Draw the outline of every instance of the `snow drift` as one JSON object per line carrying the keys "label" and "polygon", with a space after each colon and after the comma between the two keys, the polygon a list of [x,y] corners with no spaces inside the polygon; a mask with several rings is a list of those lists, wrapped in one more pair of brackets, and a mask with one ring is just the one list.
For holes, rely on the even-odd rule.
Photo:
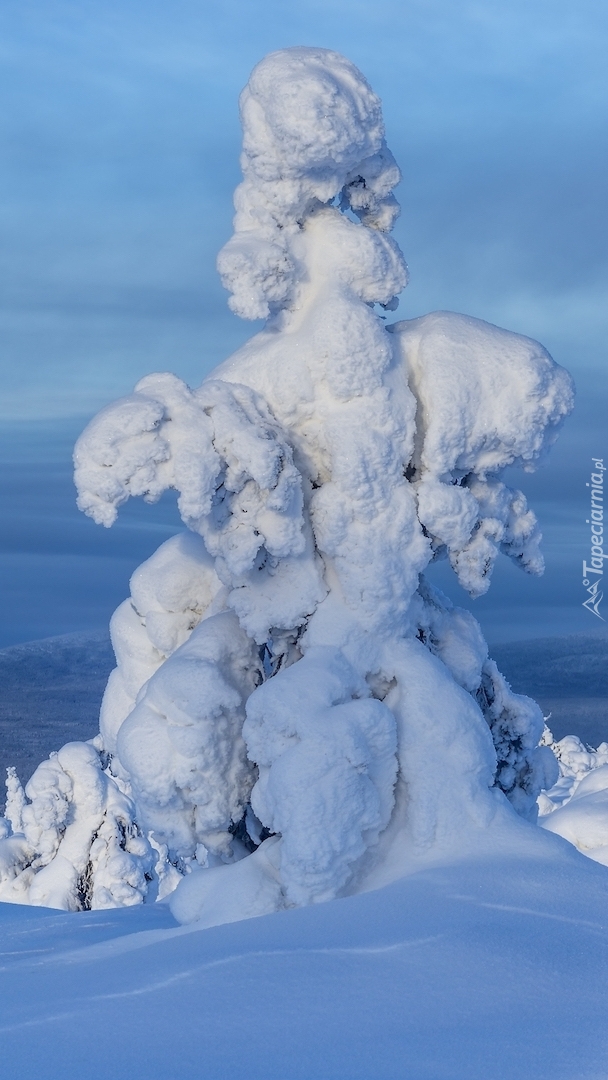
{"label": "snow drift", "polygon": [[367,890],[403,874],[416,858],[494,827],[536,820],[538,794],[558,778],[554,755],[540,743],[544,722],[538,705],[513,693],[491,659],[476,621],[432,588],[422,573],[432,560],[446,557],[472,596],[485,592],[499,551],[533,574],[543,571],[537,522],[523,495],[500,479],[507,466],[535,467],[573,405],[572,381],[536,341],[447,311],[387,326],[385,317],[408,280],[403,255],[389,234],[399,209],[393,191],[401,175],[385,141],[380,102],[357,68],[327,49],[296,48],[273,53],[258,65],[241,97],[243,182],[236,191],[234,233],[218,257],[218,268],[234,311],[245,318],[267,318],[265,328],[194,390],[170,373],[147,376],[128,397],[102,410],[77,441],[74,459],[80,509],[107,527],[132,495],[153,501],[174,487],[187,532],[170,540],[132,576],[131,597],[114,614],[111,630],[117,663],[104,696],[99,737],[87,744],[70,744],[41,765],[23,790],[13,774],[4,831],[0,898],[72,909],[138,903],[172,893],[172,909],[179,920],[227,921]]}

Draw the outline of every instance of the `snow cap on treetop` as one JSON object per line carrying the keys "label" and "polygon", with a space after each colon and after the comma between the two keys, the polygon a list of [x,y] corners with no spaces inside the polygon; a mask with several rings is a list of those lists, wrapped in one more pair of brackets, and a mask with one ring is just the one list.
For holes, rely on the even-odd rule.
{"label": "snow cap on treetop", "polygon": [[347,59],[332,51],[314,48],[299,47],[274,52],[263,59],[254,69],[240,99],[240,109],[243,128],[243,170],[254,173],[263,181],[317,174],[320,181],[330,181],[335,176],[332,195],[344,184],[344,173],[380,150],[384,137],[381,102],[357,68]]}
{"label": "snow cap on treetop", "polygon": [[293,240],[313,212],[339,198],[341,209],[351,209],[366,227],[389,232],[400,210],[392,192],[401,174],[386,143],[380,101],[356,66],[337,53],[324,49],[299,47],[271,53],[257,65],[239,99],[244,140],[241,161],[244,179],[235,192],[235,234],[219,254],[218,267],[224,286],[233,294],[228,304],[243,318],[260,318],[289,304],[298,275]]}

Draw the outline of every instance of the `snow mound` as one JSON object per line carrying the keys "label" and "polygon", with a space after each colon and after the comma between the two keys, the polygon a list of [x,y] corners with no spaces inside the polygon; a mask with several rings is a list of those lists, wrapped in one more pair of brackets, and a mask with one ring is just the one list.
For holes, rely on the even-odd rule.
{"label": "snow mound", "polygon": [[281,873],[287,900],[298,904],[332,898],[350,877],[350,868],[388,824],[394,803],[393,790],[397,774],[395,717],[387,706],[372,697],[369,687],[340,651],[316,647],[309,648],[302,660],[263,685],[249,700],[243,732],[250,758],[258,764],[258,778],[250,797],[253,812],[273,833],[281,835]]}

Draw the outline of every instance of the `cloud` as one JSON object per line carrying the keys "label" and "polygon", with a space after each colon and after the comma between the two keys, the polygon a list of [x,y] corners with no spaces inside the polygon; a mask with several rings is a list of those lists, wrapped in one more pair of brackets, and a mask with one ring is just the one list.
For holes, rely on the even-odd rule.
{"label": "cloud", "polygon": [[[607,22],[605,6],[595,2],[576,12],[563,0],[503,4],[490,0],[454,5],[446,0],[378,0],[377,4],[307,0],[293,7],[275,0],[177,1],[169,8],[158,0],[81,4],[35,0],[27,6],[8,4],[3,16],[5,106],[0,121],[10,158],[2,192],[8,223],[1,262],[9,288],[3,315],[9,319],[11,364],[34,370],[40,391],[35,401],[31,379],[16,381],[6,407],[21,414],[60,410],[63,390],[67,412],[99,405],[100,365],[106,369],[102,392],[111,397],[125,388],[118,371],[140,376],[139,352],[158,358],[153,341],[161,311],[168,322],[162,338],[168,361],[189,376],[198,370],[185,356],[200,354],[207,338],[215,342],[201,372],[224,355],[240,340],[215,273],[215,253],[230,233],[232,191],[238,179],[238,93],[254,63],[270,49],[300,42],[334,47],[354,58],[383,97],[389,140],[406,174],[400,193],[404,209],[398,235],[412,268],[412,283],[401,310],[414,314],[429,307],[449,307],[497,318],[527,306],[525,325],[545,327],[553,307],[564,311],[563,298],[577,294],[577,328],[598,340],[604,328],[595,301],[607,277],[602,182],[605,167],[599,103],[605,91],[604,50]],[[56,361],[44,362],[41,346],[47,333]],[[79,373],[79,393],[72,393],[75,367]],[[26,324],[19,315],[26,307],[33,318]]]}
{"label": "cloud", "polygon": [[[604,122],[608,9],[602,0],[575,7],[567,0],[465,0],[302,0],[295,6],[280,0],[141,0],[88,3],[34,0],[25,5],[10,1],[0,13],[1,94],[0,131],[6,151],[0,191],[5,223],[0,265],[5,284],[0,312],[5,344],[1,402],[5,419],[88,415],[153,370],[171,370],[194,384],[256,329],[231,315],[215,271],[215,254],[231,233],[232,191],[239,178],[238,94],[252,67],[267,51],[293,44],[317,44],[342,51],[357,63],[383,98],[388,140],[405,174],[397,193],[404,209],[396,232],[412,271],[397,317],[410,317],[434,308],[458,309],[539,338],[575,374],[579,402],[546,470],[525,481],[545,527],[548,570],[542,585],[520,575],[496,583],[474,610],[515,635],[554,617],[563,628],[580,615],[572,590],[579,566],[580,491],[590,452],[601,453],[608,407],[608,377],[605,372],[607,246],[604,183],[606,168]],[[121,558],[139,558],[139,542],[125,532]],[[42,519],[32,528],[40,538],[46,527]],[[41,490],[28,487],[34,505]],[[57,558],[63,542],[53,533]]]}

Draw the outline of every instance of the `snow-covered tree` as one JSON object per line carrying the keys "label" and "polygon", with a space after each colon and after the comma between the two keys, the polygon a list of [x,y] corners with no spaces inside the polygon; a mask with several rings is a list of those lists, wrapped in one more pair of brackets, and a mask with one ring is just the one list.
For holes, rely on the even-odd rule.
{"label": "snow-covered tree", "polygon": [[386,325],[408,278],[405,261],[390,233],[399,209],[393,193],[401,174],[385,141],[380,102],[356,67],[332,51],[298,47],[270,54],[255,68],[240,100],[244,139],[233,236],[219,254],[218,267],[233,311],[245,318],[266,318],[266,327],[194,390],[172,374],[152,374],[90,422],[74,450],[80,509],[107,527],[131,495],[153,501],[173,487],[187,531],[166,542],[131,578],[131,597],[115,613],[110,627],[117,663],[104,695],[99,736],[89,744],[70,744],[37,769],[24,791],[11,773],[5,837],[0,843],[1,897],[68,908],[128,904],[171,893],[176,917],[220,922],[359,891],[402,871],[410,857],[497,821],[535,820],[537,795],[556,780],[554,757],[541,740],[544,720],[536,704],[513,693],[489,656],[478,623],[431,586],[423,570],[445,556],[470,595],[485,593],[499,551],[533,574],[542,571],[537,522],[524,497],[500,479],[506,466],[535,467],[573,404],[572,381],[537,342],[466,316],[444,312]]}

